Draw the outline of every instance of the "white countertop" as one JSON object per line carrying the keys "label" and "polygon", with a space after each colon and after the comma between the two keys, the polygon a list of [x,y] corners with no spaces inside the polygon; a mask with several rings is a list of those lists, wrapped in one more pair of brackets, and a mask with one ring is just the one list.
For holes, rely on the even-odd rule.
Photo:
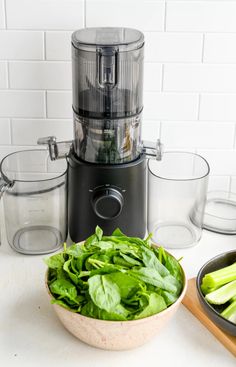
{"label": "white countertop", "polygon": [[[61,324],[54,313],[44,286],[44,276],[46,267],[42,260],[45,256],[29,256],[15,253],[8,245],[3,235],[0,252],[0,366],[34,367],[51,366],[109,367],[132,366],[136,367],[151,366],[176,367],[180,366],[235,367],[235,359],[195,317],[182,305],[174,318],[164,330],[147,344],[134,350],[118,352],[100,350],[86,345],[67,332]],[[196,275],[200,267],[209,259],[222,252],[236,248],[236,236],[226,236],[203,231],[203,236],[198,245],[189,249],[171,251],[177,258],[184,256],[182,263],[188,278]]]}

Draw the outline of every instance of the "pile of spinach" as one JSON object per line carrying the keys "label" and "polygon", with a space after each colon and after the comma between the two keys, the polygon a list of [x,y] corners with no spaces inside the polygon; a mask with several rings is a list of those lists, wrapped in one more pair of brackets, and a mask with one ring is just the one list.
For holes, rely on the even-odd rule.
{"label": "pile of spinach", "polygon": [[52,303],[58,304],[72,311],[89,317],[106,320],[121,320],[119,321],[138,319],[153,315],[165,309],[177,300],[183,288],[183,274],[179,263],[162,248],[151,247],[150,236],[144,240],[134,237],[125,236],[119,229],[115,230],[111,236],[103,236],[102,228],[96,227],[96,232],[81,245],[75,244],[67,248],[65,247],[63,252],[56,254],[45,260],[48,267],[48,285],[53,297]]}

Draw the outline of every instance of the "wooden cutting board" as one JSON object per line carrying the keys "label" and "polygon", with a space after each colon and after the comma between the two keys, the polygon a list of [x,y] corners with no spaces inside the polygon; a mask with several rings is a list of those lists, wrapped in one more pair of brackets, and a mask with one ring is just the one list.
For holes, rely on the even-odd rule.
{"label": "wooden cutting board", "polygon": [[211,321],[203,310],[200,304],[197,296],[196,283],[196,278],[193,278],[188,281],[188,286],[186,294],[182,302],[187,309],[196,317],[197,317],[202,324],[229,350],[236,358],[236,337],[227,334],[219,328]]}

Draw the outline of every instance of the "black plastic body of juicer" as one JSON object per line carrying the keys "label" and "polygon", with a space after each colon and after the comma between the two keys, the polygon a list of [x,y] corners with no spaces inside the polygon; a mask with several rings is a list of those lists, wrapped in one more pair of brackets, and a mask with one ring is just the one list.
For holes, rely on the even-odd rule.
{"label": "black plastic body of juicer", "polygon": [[74,243],[83,240],[94,232],[96,225],[100,226],[106,235],[110,235],[118,226],[126,235],[144,237],[146,229],[146,161],[141,148],[141,115],[143,107],[142,95],[143,91],[143,60],[144,38],[142,33],[134,29],[120,28],[88,28],[77,31],[72,34],[72,70],[73,92],[74,132],[73,148],[68,158],[68,218],[69,234]]}

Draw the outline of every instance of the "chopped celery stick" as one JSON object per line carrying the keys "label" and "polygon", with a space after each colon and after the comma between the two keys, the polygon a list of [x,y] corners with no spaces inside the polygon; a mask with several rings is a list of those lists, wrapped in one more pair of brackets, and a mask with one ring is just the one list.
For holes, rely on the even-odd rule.
{"label": "chopped celery stick", "polygon": [[202,280],[201,288],[204,294],[208,293],[211,290],[230,282],[234,280],[236,280],[236,261],[235,263],[231,265],[205,275]]}
{"label": "chopped celery stick", "polygon": [[206,286],[202,284],[201,287],[201,289],[204,295],[205,295],[214,291],[220,287],[215,287],[211,288],[207,287]]}
{"label": "chopped celery stick", "polygon": [[221,316],[222,316],[232,322],[236,324],[236,300],[230,304],[221,314]]}
{"label": "chopped celery stick", "polygon": [[236,280],[235,280],[210,293],[208,293],[205,297],[205,298],[209,303],[213,304],[217,304],[217,305],[226,303],[228,301],[233,297],[236,295]]}

